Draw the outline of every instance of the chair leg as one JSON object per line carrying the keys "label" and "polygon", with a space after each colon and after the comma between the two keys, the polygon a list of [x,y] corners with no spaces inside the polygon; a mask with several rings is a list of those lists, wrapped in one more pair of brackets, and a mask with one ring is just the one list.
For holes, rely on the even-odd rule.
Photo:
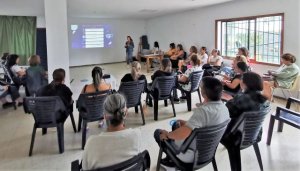
{"label": "chair leg", "polygon": [[212,166],[213,164],[214,171],[218,171],[218,170],[217,166],[216,161],[214,156],[212,160]]}
{"label": "chair leg", "polygon": [[176,113],[174,105],[174,101],[173,98],[170,98],[171,103],[173,111],[174,117],[176,117]]}
{"label": "chair leg", "polygon": [[73,113],[70,113],[70,116],[73,128],[74,132],[75,134],[76,132],[76,126]]}
{"label": "chair leg", "polygon": [[64,127],[63,123],[59,123],[57,126],[57,133],[58,141],[59,149],[59,153],[63,153],[64,151]]}
{"label": "chair leg", "polygon": [[253,144],[253,145],[256,155],[260,168],[261,171],[263,171],[263,166],[260,152],[259,148],[258,143],[257,143]]}
{"label": "chair leg", "polygon": [[87,121],[85,120],[83,120],[83,124],[82,137],[82,148],[81,146],[82,150],[84,150],[84,148],[86,141],[86,135]]}
{"label": "chair leg", "polygon": [[278,121],[278,127],[277,131],[280,132],[284,131],[283,130],[283,125],[284,123],[282,121]]}
{"label": "chair leg", "polygon": [[269,125],[267,139],[267,143],[265,144],[270,145],[271,144],[272,134],[273,134],[273,130],[275,119],[271,114],[271,116]]}
{"label": "chair leg", "polygon": [[232,148],[227,148],[229,156],[230,161],[231,171],[241,171],[241,160],[240,151],[239,147],[230,147]]}
{"label": "chair leg", "polygon": [[164,104],[166,108],[168,105],[168,104],[167,100],[164,100]]}
{"label": "chair leg", "polygon": [[142,106],[142,103],[140,101],[140,109],[143,123],[144,126],[145,124],[145,120]]}
{"label": "chair leg", "polygon": [[139,105],[135,106],[135,113],[138,113],[138,106]]}
{"label": "chair leg", "polygon": [[189,111],[191,111],[192,106],[191,108],[191,103],[192,99],[191,98],[191,93],[186,93],[187,103],[188,112]]}
{"label": "chair leg", "polygon": [[78,124],[78,132],[82,131],[81,130],[82,120],[82,118],[79,113]]}
{"label": "chair leg", "polygon": [[42,128],[42,135],[43,135],[47,134],[47,128]]}
{"label": "chair leg", "polygon": [[159,171],[160,169],[160,165],[163,151],[161,146],[160,148],[157,162],[156,171]]}
{"label": "chair leg", "polygon": [[201,95],[199,87],[198,90],[197,90],[200,102],[201,104],[202,102]]}
{"label": "chair leg", "polygon": [[31,140],[30,148],[29,152],[29,156],[33,155],[32,154],[32,152],[34,144],[36,132],[36,128],[37,129],[35,125],[34,124],[33,129]]}
{"label": "chair leg", "polygon": [[154,120],[157,121],[158,119],[158,100],[156,99],[154,99]]}

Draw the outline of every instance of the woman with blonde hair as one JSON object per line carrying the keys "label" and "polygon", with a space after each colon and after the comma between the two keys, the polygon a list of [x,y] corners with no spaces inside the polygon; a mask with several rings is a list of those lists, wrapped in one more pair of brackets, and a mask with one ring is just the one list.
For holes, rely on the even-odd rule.
{"label": "woman with blonde hair", "polygon": [[125,74],[123,78],[122,77],[121,82],[127,82],[141,80],[145,80],[145,90],[147,86],[147,81],[146,76],[142,74],[141,70],[141,66],[139,62],[135,61],[133,63],[132,61],[131,68],[131,73],[129,73]]}

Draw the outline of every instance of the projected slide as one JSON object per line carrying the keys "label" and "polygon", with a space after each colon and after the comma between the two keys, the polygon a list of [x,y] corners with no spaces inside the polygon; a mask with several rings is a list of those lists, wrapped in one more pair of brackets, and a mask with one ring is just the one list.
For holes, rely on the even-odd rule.
{"label": "projected slide", "polygon": [[71,25],[72,38],[71,39],[72,44],[72,48],[108,48],[112,46],[112,42],[113,36],[109,25]]}

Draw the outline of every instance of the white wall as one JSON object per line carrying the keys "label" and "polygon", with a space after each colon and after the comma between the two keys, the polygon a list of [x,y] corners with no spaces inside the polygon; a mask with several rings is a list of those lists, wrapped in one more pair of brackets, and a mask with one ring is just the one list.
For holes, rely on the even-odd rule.
{"label": "white wall", "polygon": [[191,11],[154,18],[147,21],[147,31],[150,42],[158,41],[163,49],[167,50],[170,42],[182,43],[187,50],[191,45],[206,46],[210,49],[215,48],[215,20],[220,19],[233,18],[267,14],[280,13],[285,12],[284,33],[284,52],[289,52],[295,54],[298,58],[298,66],[300,63],[300,55],[299,36],[300,38],[299,29],[299,23],[300,19],[299,14],[299,0],[245,0],[243,1],[237,1],[199,9]]}
{"label": "white wall", "polygon": [[[146,20],[135,20],[107,19],[85,18],[68,18],[69,26],[68,24],[69,28],[71,24],[109,24],[111,27],[113,34],[114,34],[113,45],[111,48],[99,48],[77,49],[73,49],[69,45],[70,55],[70,66],[74,66],[94,64],[107,63],[111,63],[116,62],[125,61],[125,49],[124,47],[127,35],[130,35],[133,39],[135,46],[134,51],[134,55],[136,55],[140,36],[146,33]],[[71,32],[69,32],[69,44],[71,44],[71,35],[70,37]]]}
{"label": "white wall", "polygon": [[46,24],[45,17],[43,16],[37,16],[37,20],[36,25],[37,23],[37,28],[46,28]]}

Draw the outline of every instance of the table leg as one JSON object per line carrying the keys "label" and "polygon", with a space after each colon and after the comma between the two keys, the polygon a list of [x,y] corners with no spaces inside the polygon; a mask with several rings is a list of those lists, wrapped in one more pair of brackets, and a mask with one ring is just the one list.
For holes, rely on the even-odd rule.
{"label": "table leg", "polygon": [[146,62],[147,68],[147,73],[151,72],[149,70],[149,58],[148,56],[146,61],[148,62]]}

